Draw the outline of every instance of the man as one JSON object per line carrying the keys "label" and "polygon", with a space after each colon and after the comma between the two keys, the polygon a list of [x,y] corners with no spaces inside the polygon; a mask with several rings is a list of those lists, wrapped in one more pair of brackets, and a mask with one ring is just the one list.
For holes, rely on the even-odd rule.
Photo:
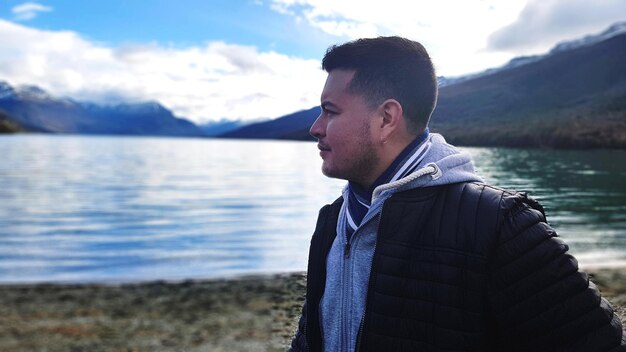
{"label": "man", "polygon": [[524,195],[487,186],[474,172],[470,158],[446,143],[442,136],[429,133],[427,126],[437,98],[437,81],[430,58],[420,43],[397,37],[383,37],[374,39],[362,39],[329,48],[321,65],[329,74],[321,96],[322,112],[309,131],[317,139],[324,175],[349,180],[341,198],[321,209],[310,247],[306,299],[292,351],[626,351],[626,336],[618,318],[584,273],[579,272],[574,258],[567,253],[567,247],[547,224],[542,207]]}

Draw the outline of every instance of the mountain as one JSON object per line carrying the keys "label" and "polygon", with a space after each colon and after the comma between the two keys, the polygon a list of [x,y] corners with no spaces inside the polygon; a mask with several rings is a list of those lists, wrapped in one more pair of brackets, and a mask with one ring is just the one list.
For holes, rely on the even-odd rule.
{"label": "mountain", "polygon": [[586,148],[595,147],[626,148],[626,64],[626,32],[600,42],[555,52],[537,61],[444,87],[440,91],[438,104],[432,119],[431,130],[443,132],[452,143],[464,145],[487,145]]}
{"label": "mountain", "polygon": [[500,67],[487,69],[481,72],[455,77],[438,77],[439,87],[458,83],[472,79],[477,78],[514,68],[541,60],[560,52],[574,49],[595,44],[618,35],[626,33],[626,22],[619,22],[612,25],[604,31],[596,35],[589,35],[582,38],[558,43],[547,53],[543,55],[536,55],[516,57],[512,59],[506,64]]}
{"label": "mountain", "polygon": [[[454,145],[580,148],[626,148],[626,64],[626,23],[618,23],[601,34],[559,44],[546,55],[516,58],[503,67],[461,79],[440,87],[438,104],[431,121],[431,131],[443,133]],[[256,124],[225,134],[224,137],[311,139],[307,131],[317,115],[314,108],[264,123]]]}
{"label": "mountain", "polygon": [[297,140],[312,139],[308,133],[309,126],[315,121],[320,112],[320,107],[315,107],[310,109],[297,112],[272,120],[248,125],[236,130],[222,134],[220,137],[233,138],[251,138],[274,139],[293,139]]}
{"label": "mountain", "polygon": [[37,87],[29,86],[14,88],[5,82],[0,82],[0,110],[2,110],[14,120],[25,128],[32,131],[49,132],[62,132],[77,133],[93,124],[97,122],[90,116],[77,104],[69,100],[63,99],[55,99]]}
{"label": "mountain", "polygon": [[550,50],[549,55],[563,51],[574,49],[595,44],[621,34],[626,34],[626,22],[619,22],[612,25],[604,31],[598,34],[592,35],[588,35],[582,38],[564,42],[558,43],[555,47]]}
{"label": "mountain", "polygon": [[128,135],[149,135],[172,136],[204,136],[204,132],[199,127],[187,120],[175,117],[172,112],[156,102],[145,102],[134,104],[121,104],[110,106],[104,106],[92,104],[81,104],[84,110],[88,111],[90,115],[97,119],[100,125],[91,131],[84,131],[87,133],[99,133],[104,130],[104,133]]}
{"label": "mountain", "polygon": [[91,103],[81,103],[68,99],[54,97],[36,86],[22,86],[14,88],[5,82],[0,82],[0,109],[25,130],[56,133],[113,134],[187,136],[204,136],[203,131],[189,121],[175,117],[172,112],[157,103],[153,102],[134,104],[121,104],[113,106],[104,106]]}
{"label": "mountain", "polygon": [[241,128],[249,123],[244,122],[239,120],[231,120],[224,119],[217,121],[210,121],[204,124],[198,125],[203,131],[206,136],[218,136],[225,133]]}

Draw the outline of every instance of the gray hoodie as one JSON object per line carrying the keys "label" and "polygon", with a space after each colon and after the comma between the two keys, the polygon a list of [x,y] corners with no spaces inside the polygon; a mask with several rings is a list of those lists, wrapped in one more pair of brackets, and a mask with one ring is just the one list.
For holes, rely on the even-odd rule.
{"label": "gray hoodie", "polygon": [[[355,351],[359,330],[363,322],[367,292],[372,260],[376,245],[376,236],[383,203],[396,192],[421,187],[428,187],[462,182],[483,181],[475,174],[470,156],[447,144],[440,134],[430,134],[426,141],[428,150],[415,172],[397,181],[379,186],[374,190],[370,208],[361,223],[348,242],[346,214],[347,202],[344,202],[339,214],[337,234],[327,258],[327,269],[326,286],[320,305],[320,320],[325,351]],[[347,186],[343,192],[343,198],[347,199]]]}

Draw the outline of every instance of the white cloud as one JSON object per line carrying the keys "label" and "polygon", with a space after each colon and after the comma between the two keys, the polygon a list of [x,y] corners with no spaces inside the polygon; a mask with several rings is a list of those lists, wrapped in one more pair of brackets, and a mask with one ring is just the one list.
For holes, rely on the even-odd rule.
{"label": "white cloud", "polygon": [[545,52],[557,42],[570,39],[575,39],[582,36],[602,31],[614,22],[626,20],[626,0],[597,0],[593,1],[583,0],[529,0],[516,21],[492,34],[489,39],[489,49],[507,51],[516,53]]}
{"label": "white cloud", "polygon": [[6,80],[13,84],[35,84],[54,94],[85,100],[105,102],[122,97],[133,100],[157,100],[179,115],[198,121],[225,118],[254,119],[262,117],[276,117],[319,104],[319,96],[325,77],[321,70],[319,61],[296,58],[272,52],[259,52],[255,47],[235,45],[222,42],[210,42],[205,45],[180,48],[165,47],[155,44],[109,47],[91,42],[72,31],[44,31],[0,20],[0,50],[0,80]]}
{"label": "white cloud", "polygon": [[47,6],[36,3],[28,2],[18,5],[14,6],[11,10],[14,15],[14,19],[22,21],[29,20],[35,18],[39,12],[48,12],[52,11],[52,7]]}
{"label": "white cloud", "polygon": [[373,37],[381,35],[399,35],[419,41],[427,48],[433,58],[439,74],[448,75],[457,75],[480,70],[501,64],[511,57],[510,55],[486,52],[487,38],[493,31],[513,22],[525,4],[525,0],[511,0],[507,1],[487,0],[462,1],[454,0],[425,1],[389,0],[382,1],[345,0],[341,1],[327,0],[273,0],[272,8],[282,13],[304,19],[312,26],[337,37],[337,42],[364,37]]}
{"label": "white cloud", "polygon": [[[199,46],[173,47],[150,43],[112,47],[90,41],[73,31],[51,31],[39,30],[0,19],[0,80],[6,80],[13,84],[36,84],[54,94],[103,102],[123,99],[144,100],[158,100],[177,114],[198,121],[225,118],[255,119],[261,117],[274,117],[317,105],[326,74],[319,69],[319,61],[293,57],[270,51],[260,51],[255,47],[216,41]],[[415,1],[397,0],[373,1],[355,0],[273,0],[264,3],[285,16],[290,16],[336,38],[336,43],[356,38],[383,35],[400,35],[422,42],[429,51],[440,75],[452,76],[474,72],[501,65],[514,56],[526,54],[537,43],[539,50],[546,50],[557,41],[595,32],[605,28],[625,12],[625,0],[600,0],[588,3],[584,0],[466,0]],[[29,6],[45,6],[27,2],[19,13],[26,14]]]}
{"label": "white cloud", "polygon": [[271,7],[277,11],[306,21],[312,26],[337,37],[337,42],[364,37],[383,35],[399,35],[421,42],[429,52],[440,75],[451,76],[479,71],[501,65],[515,56],[544,52],[561,40],[574,38],[603,30],[616,21],[626,19],[626,0],[510,0],[506,1],[490,0],[450,0],[428,1],[392,0],[378,1],[356,0],[272,0]]}

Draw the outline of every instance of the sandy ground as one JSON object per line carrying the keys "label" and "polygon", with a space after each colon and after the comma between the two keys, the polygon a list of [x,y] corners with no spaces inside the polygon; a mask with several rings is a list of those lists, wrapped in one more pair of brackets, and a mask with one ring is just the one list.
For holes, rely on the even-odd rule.
{"label": "sandy ground", "polygon": [[[304,273],[263,277],[247,277],[230,280],[200,281],[189,281],[174,283],[159,282],[119,285],[0,285],[0,351],[284,351],[290,341],[299,317],[305,286]],[[626,269],[596,271],[591,275],[605,296],[609,298],[626,323]]]}

